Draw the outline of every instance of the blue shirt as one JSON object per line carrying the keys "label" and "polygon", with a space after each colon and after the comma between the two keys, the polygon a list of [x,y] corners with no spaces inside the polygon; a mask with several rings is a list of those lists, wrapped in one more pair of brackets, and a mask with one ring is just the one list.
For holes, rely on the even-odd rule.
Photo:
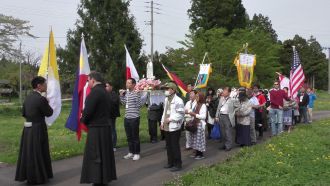
{"label": "blue shirt", "polygon": [[309,95],[309,99],[308,108],[313,108],[314,106],[314,102],[316,99],[316,95],[313,93],[309,93],[311,94],[307,94]]}

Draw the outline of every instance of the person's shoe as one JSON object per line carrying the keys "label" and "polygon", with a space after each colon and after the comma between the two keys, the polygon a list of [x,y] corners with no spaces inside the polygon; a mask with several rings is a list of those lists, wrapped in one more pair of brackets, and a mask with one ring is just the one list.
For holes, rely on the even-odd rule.
{"label": "person's shoe", "polygon": [[196,156],[195,160],[200,160],[206,158],[203,156]]}
{"label": "person's shoe", "polygon": [[127,159],[132,159],[133,158],[133,154],[131,153],[129,153],[122,158]]}
{"label": "person's shoe", "polygon": [[168,164],[163,167],[166,169],[168,169],[173,167],[173,165]]}
{"label": "person's shoe", "polygon": [[134,154],[133,159],[132,157],[133,161],[136,161],[140,159],[140,155],[138,154]]}
{"label": "person's shoe", "polygon": [[172,172],[176,172],[181,170],[183,168],[179,167],[173,166],[175,167],[173,167],[169,170]]}
{"label": "person's shoe", "polygon": [[193,148],[188,147],[190,148],[185,148],[185,151],[188,151],[192,149]]}
{"label": "person's shoe", "polygon": [[118,150],[115,148],[113,148],[113,151],[116,152]]}
{"label": "person's shoe", "polygon": [[197,157],[194,153],[193,155],[188,156],[191,158],[196,158]]}
{"label": "person's shoe", "polygon": [[227,152],[232,150],[230,149],[232,148],[225,148],[225,152],[226,150]]}

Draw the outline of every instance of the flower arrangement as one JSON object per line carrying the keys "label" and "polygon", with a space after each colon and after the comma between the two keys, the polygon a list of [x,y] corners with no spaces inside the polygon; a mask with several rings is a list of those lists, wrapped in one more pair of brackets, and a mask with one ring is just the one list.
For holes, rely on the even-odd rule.
{"label": "flower arrangement", "polygon": [[136,90],[142,91],[143,90],[153,90],[157,89],[157,88],[161,83],[161,81],[159,80],[155,80],[143,78],[144,79],[138,80],[140,81],[136,84],[135,89]]}

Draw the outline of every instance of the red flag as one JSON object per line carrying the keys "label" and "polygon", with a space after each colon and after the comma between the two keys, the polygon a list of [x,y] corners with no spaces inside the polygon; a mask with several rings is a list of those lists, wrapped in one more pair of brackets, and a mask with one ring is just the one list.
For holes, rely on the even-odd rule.
{"label": "red flag", "polygon": [[186,96],[187,92],[187,86],[176,76],[177,75],[171,72],[162,64],[163,67],[170,79],[176,83],[181,92],[182,92],[183,96]]}

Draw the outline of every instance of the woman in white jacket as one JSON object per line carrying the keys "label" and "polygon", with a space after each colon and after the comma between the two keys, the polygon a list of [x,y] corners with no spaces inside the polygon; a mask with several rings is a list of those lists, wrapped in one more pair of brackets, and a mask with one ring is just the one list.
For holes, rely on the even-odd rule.
{"label": "woman in white jacket", "polygon": [[198,94],[196,94],[196,102],[197,104],[194,110],[189,113],[194,118],[198,119],[197,126],[197,131],[191,135],[191,147],[195,150],[195,154],[191,156],[197,160],[204,159],[204,154],[202,153],[206,151],[205,128],[206,124],[205,119],[206,121],[207,113],[207,108],[205,104],[205,96],[202,92],[198,92]]}

